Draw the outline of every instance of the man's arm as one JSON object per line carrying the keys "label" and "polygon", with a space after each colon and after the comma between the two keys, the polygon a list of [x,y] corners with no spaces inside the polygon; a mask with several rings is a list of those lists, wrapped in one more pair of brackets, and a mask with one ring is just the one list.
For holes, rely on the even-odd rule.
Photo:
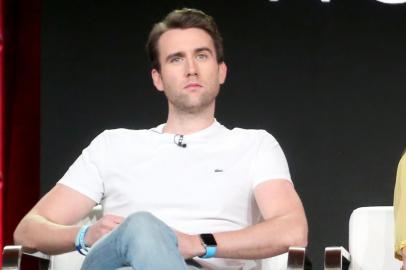
{"label": "man's arm", "polygon": [[404,154],[399,162],[396,175],[396,181],[394,193],[394,200],[393,204],[394,206],[395,228],[395,257],[403,262],[402,270],[406,270],[406,249],[405,245],[406,241],[406,228],[405,230],[406,222],[406,217],[405,213],[406,207],[406,196],[405,192],[406,188],[406,154]]}
{"label": "man's arm", "polygon": [[[263,182],[255,188],[255,198],[264,219],[264,221],[244,229],[235,231],[215,233],[214,235],[218,245],[217,250],[216,257],[246,259],[261,259],[277,255],[287,251],[290,246],[306,246],[308,229],[306,218],[301,201],[294,188],[292,183],[283,179]],[[190,236],[187,241],[185,234],[178,234],[179,245],[181,252],[185,257],[189,257],[203,254],[204,252],[197,236]],[[192,249],[196,254],[189,254]]]}
{"label": "man's arm", "polygon": [[[86,196],[62,184],[57,184],[51,191],[46,194],[20,222],[14,233],[14,242],[34,251],[38,250],[48,254],[58,254],[74,250],[75,248],[75,239],[80,227],[76,223],[90,212],[96,203]],[[98,222],[88,230],[85,241],[90,246],[104,234],[112,229],[122,221],[122,217],[108,216]]]}

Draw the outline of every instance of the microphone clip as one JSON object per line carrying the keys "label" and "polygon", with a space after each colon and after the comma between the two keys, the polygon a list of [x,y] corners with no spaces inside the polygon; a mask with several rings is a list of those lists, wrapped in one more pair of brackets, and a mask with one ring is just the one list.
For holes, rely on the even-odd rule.
{"label": "microphone clip", "polygon": [[177,133],[174,137],[174,143],[178,146],[184,148],[188,147],[187,146],[187,144],[185,143],[183,143],[184,135],[178,134]]}

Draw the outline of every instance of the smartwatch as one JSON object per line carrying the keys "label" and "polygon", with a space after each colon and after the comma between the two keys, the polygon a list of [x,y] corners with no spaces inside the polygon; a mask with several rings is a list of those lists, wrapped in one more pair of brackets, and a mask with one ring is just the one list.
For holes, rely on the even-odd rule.
{"label": "smartwatch", "polygon": [[203,258],[210,258],[215,256],[217,249],[217,243],[213,235],[214,234],[207,233],[203,233],[205,234],[200,234],[200,237],[202,245],[204,246],[206,251],[204,255],[198,257]]}

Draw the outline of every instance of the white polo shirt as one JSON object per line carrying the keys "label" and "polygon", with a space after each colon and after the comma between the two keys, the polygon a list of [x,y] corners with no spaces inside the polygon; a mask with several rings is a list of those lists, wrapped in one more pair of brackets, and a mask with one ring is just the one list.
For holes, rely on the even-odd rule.
{"label": "white polo shirt", "polygon": [[[150,130],[132,130],[124,129],[106,130],[94,139],[73,164],[59,182],[76,190],[103,205],[104,213],[126,216],[138,211],[148,211],[176,230],[191,234],[237,230],[258,222],[260,215],[253,196],[254,189],[258,184],[275,179],[285,179],[291,182],[288,166],[284,155],[277,141],[270,134],[263,130],[249,130],[237,128],[230,130],[215,121],[210,127],[182,138],[187,147],[180,147],[177,143],[181,136],[162,132],[164,124]],[[213,258],[204,262],[215,264],[215,269],[241,269],[244,261]]]}

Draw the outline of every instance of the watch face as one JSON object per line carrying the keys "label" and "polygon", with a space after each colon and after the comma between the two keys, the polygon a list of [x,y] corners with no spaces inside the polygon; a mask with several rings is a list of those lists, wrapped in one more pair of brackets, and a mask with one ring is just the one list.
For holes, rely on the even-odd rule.
{"label": "watch face", "polygon": [[216,240],[215,239],[213,235],[214,234],[201,234],[200,236],[205,245],[210,246],[217,246]]}

